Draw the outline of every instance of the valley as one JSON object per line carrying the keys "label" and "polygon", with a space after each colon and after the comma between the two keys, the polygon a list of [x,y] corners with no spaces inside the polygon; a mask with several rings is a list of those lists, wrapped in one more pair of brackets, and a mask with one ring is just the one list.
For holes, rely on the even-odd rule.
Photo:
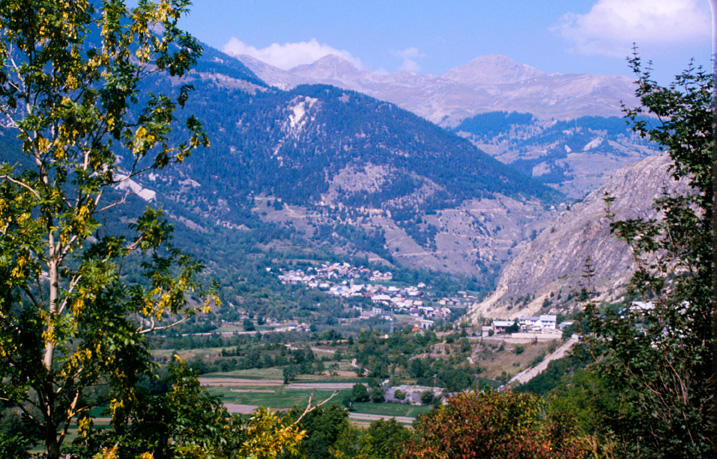
{"label": "valley", "polygon": [[[615,206],[621,217],[646,213],[656,192],[668,183],[666,165],[653,145],[634,134],[615,109],[629,84],[605,97],[613,106],[595,117],[595,107],[574,107],[575,113],[514,112],[509,102],[489,112],[466,100],[474,111],[455,112],[438,127],[391,104],[360,94],[351,68],[333,58],[296,71],[301,80],[242,57],[242,61],[276,89],[244,76],[249,71],[238,62],[215,52],[187,82],[202,83],[206,97],[186,109],[206,119],[213,146],[141,184],[176,222],[179,240],[207,263],[209,276],[219,279],[224,306],[152,339],[158,361],[166,362],[170,350],[183,357],[202,377],[201,382],[233,411],[251,411],[257,404],[282,410],[306,403],[311,392],[327,399],[335,388],[354,422],[366,422],[368,416],[397,416],[405,423],[442,396],[471,387],[521,386],[545,368],[531,371],[548,355],[574,343],[560,334],[520,338],[488,335],[484,328],[495,319],[512,319],[531,314],[557,314],[562,322],[579,312],[581,277],[587,259],[601,265],[593,281],[604,302],[620,301],[632,269],[629,253],[608,235],[601,198],[607,191],[619,197]],[[519,84],[540,88],[549,77],[494,56],[453,72],[453,82],[477,72],[473,92],[492,75],[500,95]],[[416,405],[395,402],[394,392],[415,387],[437,392]],[[364,401],[352,401],[356,383],[369,388]],[[639,200],[631,187],[645,181],[652,187],[642,187]],[[391,102],[390,93],[365,92]],[[223,100],[221,113],[206,100]],[[563,80],[585,81],[586,76],[562,76]],[[432,119],[415,107],[403,107]]]}
{"label": "valley", "polygon": [[[672,4],[595,0],[586,14],[558,4],[463,2],[448,8],[438,3],[285,2],[197,1],[198,21],[189,18],[190,0],[26,1],[5,1],[0,8],[0,388],[0,459],[386,459],[539,458],[544,459],[713,457],[713,435],[715,263],[714,74],[693,61],[665,87],[653,78],[653,62],[636,43],[625,49],[623,32],[654,41],[655,34],[623,20],[642,15],[663,35],[679,32]],[[570,72],[609,69],[603,64],[626,51],[633,77]],[[700,33],[706,14],[687,0],[677,5],[695,14],[687,26]],[[198,41],[185,27],[213,32],[204,36],[227,52]],[[526,61],[528,66],[496,53],[503,51]]]}

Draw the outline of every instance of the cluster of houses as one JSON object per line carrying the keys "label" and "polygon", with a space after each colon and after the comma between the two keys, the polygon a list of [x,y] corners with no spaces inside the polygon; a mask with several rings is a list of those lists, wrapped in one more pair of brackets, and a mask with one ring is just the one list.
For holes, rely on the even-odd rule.
{"label": "cluster of houses", "polygon": [[557,315],[542,315],[538,316],[525,316],[521,317],[517,320],[494,320],[490,329],[495,334],[502,334],[518,332],[529,333],[537,333],[552,332],[559,328],[563,328],[572,324],[572,321],[566,321],[561,323],[558,328]]}
{"label": "cluster of houses", "polygon": [[[401,287],[378,284],[372,284],[367,282],[384,282],[392,280],[393,275],[389,272],[372,271],[366,268],[353,266],[347,263],[324,263],[318,268],[309,268],[308,273],[301,270],[293,270],[281,273],[278,277],[283,284],[301,284],[326,291],[330,295],[346,298],[368,298],[374,303],[374,307],[365,310],[359,306],[353,306],[359,310],[362,318],[377,317],[390,318],[387,312],[409,314],[417,320],[418,325],[422,328],[430,328],[437,319],[448,320],[452,311],[445,305],[452,305],[454,300],[444,298],[438,301],[436,305],[427,300],[426,285],[422,282],[415,286]],[[364,283],[357,282],[360,278],[369,281]]]}
{"label": "cluster of houses", "polygon": [[391,272],[383,272],[376,270],[372,271],[364,267],[356,267],[345,262],[343,263],[324,263],[318,268],[310,268],[306,274],[303,270],[293,270],[283,273],[279,277],[280,281],[285,284],[305,284],[312,288],[328,288],[329,283],[325,282],[334,279],[367,279],[375,282],[386,281],[390,281],[393,277]]}

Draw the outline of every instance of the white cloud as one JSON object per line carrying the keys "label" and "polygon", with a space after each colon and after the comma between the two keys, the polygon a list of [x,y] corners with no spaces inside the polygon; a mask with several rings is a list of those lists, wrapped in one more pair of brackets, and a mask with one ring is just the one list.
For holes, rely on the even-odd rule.
{"label": "white cloud", "polygon": [[410,72],[417,73],[421,68],[416,59],[426,56],[422,53],[416,48],[412,47],[401,50],[395,51],[391,53],[403,59],[402,64],[398,68],[399,71],[405,71]]}
{"label": "white cloud", "polygon": [[233,37],[224,47],[223,50],[227,54],[235,56],[242,55],[249,55],[261,61],[279,68],[286,70],[290,69],[299,65],[312,63],[321,58],[328,55],[335,55],[347,60],[356,66],[362,68],[360,60],[351,55],[348,51],[343,50],[339,50],[328,45],[319,43],[314,37],[309,41],[282,44],[274,43],[264,48],[260,49],[245,43]]}
{"label": "white cloud", "polygon": [[568,13],[562,17],[554,29],[574,45],[574,50],[582,54],[624,57],[635,42],[639,47],[653,45],[679,45],[709,40],[712,34],[710,5],[707,0],[599,0],[587,14]]}

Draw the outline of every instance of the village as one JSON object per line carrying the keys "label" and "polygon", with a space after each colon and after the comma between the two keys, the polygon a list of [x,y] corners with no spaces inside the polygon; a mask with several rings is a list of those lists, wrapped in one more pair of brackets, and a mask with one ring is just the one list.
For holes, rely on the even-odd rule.
{"label": "village", "polygon": [[320,267],[303,270],[282,270],[278,277],[283,284],[304,285],[310,288],[323,290],[330,295],[348,299],[355,298],[369,298],[374,306],[368,308],[360,304],[352,305],[354,309],[358,310],[361,318],[371,318],[376,317],[388,320],[393,320],[392,314],[406,314],[414,318],[416,326],[423,329],[429,329],[438,321],[450,321],[452,314],[450,307],[466,308],[477,299],[463,291],[459,291],[457,296],[436,299],[425,283],[421,282],[414,286],[399,287],[391,284],[393,277],[392,272],[383,272],[362,267],[356,267],[345,263],[323,263]]}

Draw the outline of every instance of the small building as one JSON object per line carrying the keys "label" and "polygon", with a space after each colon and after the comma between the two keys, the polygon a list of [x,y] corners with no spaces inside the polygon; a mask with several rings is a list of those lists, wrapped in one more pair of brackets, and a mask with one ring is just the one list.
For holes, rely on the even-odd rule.
{"label": "small building", "polygon": [[540,327],[543,329],[556,329],[556,319],[557,319],[556,315],[541,315],[540,318]]}
{"label": "small building", "polygon": [[430,329],[434,324],[434,320],[422,319],[419,318],[417,322],[420,328],[425,330],[426,329]]}
{"label": "small building", "polygon": [[493,323],[493,330],[495,334],[502,334],[506,333],[507,328],[508,328],[514,325],[514,321],[510,321],[494,320]]}
{"label": "small building", "polygon": [[540,327],[539,322],[540,324],[540,317],[534,316],[524,316],[519,318],[519,323],[522,329],[530,329],[536,327]]}

